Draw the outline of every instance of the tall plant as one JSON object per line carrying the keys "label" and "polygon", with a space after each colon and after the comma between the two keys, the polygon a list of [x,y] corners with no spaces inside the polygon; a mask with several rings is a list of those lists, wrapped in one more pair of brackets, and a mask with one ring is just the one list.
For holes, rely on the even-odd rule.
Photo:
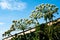
{"label": "tall plant", "polygon": [[30,19],[22,19],[18,20],[14,20],[12,25],[10,29],[3,34],[3,36],[11,35],[9,34],[13,31],[19,30],[22,30],[24,36],[24,40],[26,40],[25,32],[29,27],[31,24],[35,23],[32,19],[28,20]]}
{"label": "tall plant", "polygon": [[[42,16],[46,22],[47,23],[48,20],[49,22],[53,20],[54,15],[52,14],[57,13],[58,9],[55,5],[49,4],[42,4],[38,6],[37,6],[35,10],[33,11],[31,16],[30,17],[36,20],[38,24],[37,18],[38,19],[40,19]],[[48,26],[50,27],[46,30],[49,30],[48,33],[49,40],[52,40],[52,29],[51,31],[52,27]],[[50,26],[50,23],[49,24]],[[46,24],[46,25],[47,25],[47,24]]]}

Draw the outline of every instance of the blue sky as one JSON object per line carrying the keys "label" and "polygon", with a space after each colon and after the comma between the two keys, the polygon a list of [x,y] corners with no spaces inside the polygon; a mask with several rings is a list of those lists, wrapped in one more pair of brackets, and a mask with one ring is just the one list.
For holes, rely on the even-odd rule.
{"label": "blue sky", "polygon": [[[59,8],[58,12],[59,12],[59,14],[59,15],[54,15],[57,17],[55,19],[59,17],[60,17],[60,5],[60,0],[0,0],[0,40],[2,40],[2,33],[3,33],[10,28],[11,25],[13,20],[18,20],[22,18],[29,18],[30,13],[31,15],[32,10],[34,10],[36,6],[37,6],[42,3],[45,3],[54,4]],[[43,22],[45,22],[41,19],[42,20],[41,23]]]}

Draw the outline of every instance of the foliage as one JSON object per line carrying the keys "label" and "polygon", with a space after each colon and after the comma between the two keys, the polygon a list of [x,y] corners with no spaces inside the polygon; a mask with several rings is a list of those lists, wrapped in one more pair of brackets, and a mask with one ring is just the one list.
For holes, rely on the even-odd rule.
{"label": "foliage", "polygon": [[[13,31],[18,30],[22,30],[23,34],[24,35],[14,35],[16,36],[11,39],[12,40],[60,40],[60,26],[56,26],[55,24],[57,23],[53,24],[53,22],[52,23],[52,25],[50,25],[50,22],[49,25],[47,25],[48,23],[47,22],[50,21],[48,22],[52,21],[53,21],[53,19],[53,17],[56,17],[52,14],[58,13],[58,9],[55,5],[49,4],[42,4],[38,6],[37,6],[35,10],[34,10],[30,16],[31,19],[25,19],[15,20],[17,21],[14,20],[12,25],[10,29],[11,30],[7,30],[9,31],[5,32],[3,36],[10,35],[12,34],[9,34]],[[34,24],[36,30],[34,31],[36,32],[31,32],[30,30],[30,33],[26,34],[25,33],[26,29],[32,30],[30,29],[32,28],[28,27]],[[38,19],[41,19],[39,18],[44,18],[44,19],[46,22],[45,24],[42,23],[41,25],[39,21],[38,23]]]}

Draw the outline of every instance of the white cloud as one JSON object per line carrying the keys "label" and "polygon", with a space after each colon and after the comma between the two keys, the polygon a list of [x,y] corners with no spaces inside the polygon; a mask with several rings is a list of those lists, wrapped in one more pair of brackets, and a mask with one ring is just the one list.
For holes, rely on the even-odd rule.
{"label": "white cloud", "polygon": [[3,9],[14,10],[22,10],[26,8],[26,3],[22,2],[16,2],[15,0],[11,1],[13,0],[1,0],[0,3],[0,8]]}
{"label": "white cloud", "polygon": [[1,22],[0,21],[0,25],[3,25],[5,23]]}

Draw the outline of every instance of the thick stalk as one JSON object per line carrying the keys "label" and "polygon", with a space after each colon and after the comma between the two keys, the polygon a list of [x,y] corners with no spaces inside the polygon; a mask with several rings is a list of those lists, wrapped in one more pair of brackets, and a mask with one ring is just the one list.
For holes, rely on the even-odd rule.
{"label": "thick stalk", "polygon": [[23,32],[24,40],[26,40],[25,33],[23,29]]}
{"label": "thick stalk", "polygon": [[[51,29],[52,31],[51,26],[49,22],[49,32],[48,37],[49,35],[49,40],[52,40],[52,33]],[[50,20],[49,21],[50,23]]]}
{"label": "thick stalk", "polygon": [[38,31],[40,30],[39,27],[39,23],[37,19],[36,20],[37,24],[36,22],[36,33],[37,31],[35,40],[39,40],[41,38],[38,38],[39,36],[38,37],[39,33]]}

